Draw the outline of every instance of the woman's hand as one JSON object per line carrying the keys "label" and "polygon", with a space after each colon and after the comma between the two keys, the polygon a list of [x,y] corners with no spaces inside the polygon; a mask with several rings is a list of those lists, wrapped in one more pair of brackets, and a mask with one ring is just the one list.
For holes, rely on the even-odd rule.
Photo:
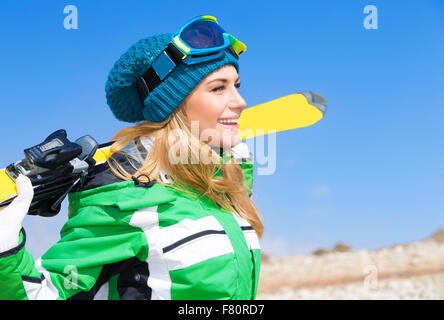
{"label": "woman's hand", "polygon": [[0,210],[0,253],[16,247],[19,241],[19,234],[22,227],[22,222],[30,207],[34,194],[33,187],[29,178],[20,174],[16,180],[16,185],[18,193],[16,198],[5,208]]}

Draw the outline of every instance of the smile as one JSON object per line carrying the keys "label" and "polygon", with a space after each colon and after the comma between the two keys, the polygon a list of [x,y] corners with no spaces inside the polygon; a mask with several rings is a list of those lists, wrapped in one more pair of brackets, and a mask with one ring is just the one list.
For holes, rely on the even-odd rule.
{"label": "smile", "polygon": [[218,120],[218,123],[226,125],[233,125],[233,124],[237,125],[237,123],[238,119],[220,119],[222,120]]}
{"label": "smile", "polygon": [[218,120],[218,124],[223,127],[229,129],[234,130],[239,128],[239,126],[237,122],[237,120]]}

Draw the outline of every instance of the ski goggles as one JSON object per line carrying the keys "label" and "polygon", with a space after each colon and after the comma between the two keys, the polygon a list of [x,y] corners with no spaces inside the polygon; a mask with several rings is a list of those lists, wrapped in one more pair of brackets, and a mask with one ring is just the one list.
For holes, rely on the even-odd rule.
{"label": "ski goggles", "polygon": [[190,66],[217,60],[222,58],[226,50],[238,60],[240,54],[246,50],[246,45],[224,30],[218,23],[216,17],[205,15],[193,18],[173,34],[167,48],[160,53],[146,72],[141,76],[137,78],[136,84],[139,94],[141,100],[144,101],[151,91],[152,91],[181,63]]}

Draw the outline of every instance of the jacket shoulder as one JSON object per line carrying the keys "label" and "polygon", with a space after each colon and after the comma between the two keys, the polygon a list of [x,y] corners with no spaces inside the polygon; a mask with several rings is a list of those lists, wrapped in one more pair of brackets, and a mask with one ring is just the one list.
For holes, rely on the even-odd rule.
{"label": "jacket shoulder", "polygon": [[[129,181],[121,179],[114,175],[107,161],[95,166],[82,186],[75,192],[69,194],[69,202],[72,209],[93,205],[117,207],[122,210],[135,210],[150,207],[175,200],[176,196],[168,189],[155,181],[150,187],[146,187],[142,184],[136,186],[134,181]],[[121,166],[129,173],[135,172],[135,166],[140,165],[143,161],[141,155],[143,150],[137,149],[134,152],[134,145],[127,147],[132,152],[123,151],[131,155],[131,159],[136,159],[135,162],[130,161],[127,156],[119,154],[114,154],[110,157]]]}
{"label": "jacket shoulder", "polygon": [[[120,182],[125,181],[114,175],[107,161],[103,161],[103,162],[96,164],[78,191],[84,191]],[[142,146],[137,147],[134,141],[131,141],[122,151],[131,156],[134,160],[130,161],[128,157],[124,155],[116,153],[112,154],[109,158],[111,162],[116,163],[122,167],[128,172],[135,172],[135,166],[140,166],[143,162],[143,158],[141,154],[145,151]]]}

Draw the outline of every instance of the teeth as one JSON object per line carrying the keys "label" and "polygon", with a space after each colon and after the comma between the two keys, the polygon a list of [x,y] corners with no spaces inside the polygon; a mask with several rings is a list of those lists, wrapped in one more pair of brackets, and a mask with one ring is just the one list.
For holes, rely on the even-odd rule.
{"label": "teeth", "polygon": [[219,123],[226,124],[235,124],[237,123],[237,119],[229,119],[227,120],[218,120]]}

